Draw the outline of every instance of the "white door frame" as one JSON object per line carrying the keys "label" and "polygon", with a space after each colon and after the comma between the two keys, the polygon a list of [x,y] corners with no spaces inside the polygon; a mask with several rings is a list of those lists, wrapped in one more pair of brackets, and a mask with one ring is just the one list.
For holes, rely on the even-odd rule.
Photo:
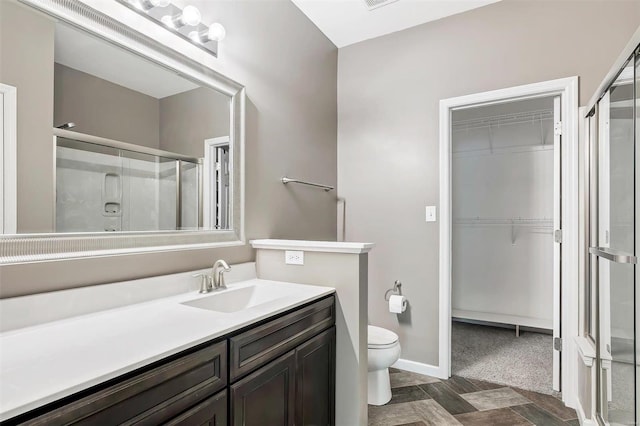
{"label": "white door frame", "polygon": [[562,304],[561,324],[562,334],[561,373],[563,402],[570,407],[575,407],[575,398],[577,391],[577,354],[574,339],[579,333],[578,252],[578,160],[578,77],[565,78],[486,92],[440,100],[440,173],[439,286],[439,358],[438,375],[442,378],[450,378],[451,366],[451,205],[451,111],[521,99],[561,95],[562,121],[562,221],[563,227],[561,292]]}
{"label": "white door frame", "polygon": [[[204,229],[210,229],[215,222],[215,204],[212,204],[212,195],[218,189],[210,187],[215,177],[215,167],[214,165],[216,157],[215,151],[217,147],[224,146],[229,146],[230,142],[229,136],[222,136],[204,140],[203,180],[203,225]],[[230,179],[232,179],[231,172],[233,158],[230,158],[229,167]]]}
{"label": "white door frame", "polygon": [[0,119],[2,123],[0,135],[0,234],[17,234],[17,91],[16,87],[0,83],[0,102],[2,102],[1,114]]}

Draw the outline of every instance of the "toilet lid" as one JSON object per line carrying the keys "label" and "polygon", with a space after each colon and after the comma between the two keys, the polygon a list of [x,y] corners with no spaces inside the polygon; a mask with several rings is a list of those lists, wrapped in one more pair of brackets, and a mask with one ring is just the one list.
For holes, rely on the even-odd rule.
{"label": "toilet lid", "polygon": [[378,348],[387,347],[394,344],[399,340],[398,335],[391,331],[383,328],[369,325],[368,328],[368,348]]}

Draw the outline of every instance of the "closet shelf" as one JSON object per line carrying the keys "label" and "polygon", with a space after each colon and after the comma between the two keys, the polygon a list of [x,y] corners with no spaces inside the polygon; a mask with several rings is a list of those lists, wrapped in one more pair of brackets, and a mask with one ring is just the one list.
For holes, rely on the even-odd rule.
{"label": "closet shelf", "polygon": [[456,120],[452,125],[452,131],[465,131],[475,129],[498,127],[508,125],[512,125],[530,123],[535,124],[545,120],[553,120],[553,109],[545,109],[543,110],[537,110],[526,112],[499,115],[488,117],[464,120]]}
{"label": "closet shelf", "polygon": [[547,218],[494,218],[472,217],[461,217],[459,218],[454,218],[453,225],[466,225],[489,226],[530,226],[546,228],[553,228],[553,219]]}

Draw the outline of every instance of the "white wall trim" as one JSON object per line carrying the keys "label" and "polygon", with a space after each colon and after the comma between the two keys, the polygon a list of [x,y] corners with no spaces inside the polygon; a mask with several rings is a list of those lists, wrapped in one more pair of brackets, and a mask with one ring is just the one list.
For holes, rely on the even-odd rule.
{"label": "white wall trim", "polygon": [[442,379],[446,379],[449,377],[441,376],[440,373],[440,368],[437,366],[422,363],[405,359],[400,359],[391,367],[420,374],[438,378]]}
{"label": "white wall trim", "polygon": [[575,409],[578,415],[578,418],[581,426],[598,426],[597,422],[590,418],[586,420],[584,410],[579,401],[580,400],[577,400]]}
{"label": "white wall trim", "polygon": [[577,389],[577,355],[574,338],[578,336],[579,300],[578,285],[578,87],[578,76],[560,79],[440,100],[440,176],[440,221],[439,238],[440,242],[439,275],[439,363],[437,377],[451,377],[451,234],[451,145],[450,141],[451,111],[516,100],[561,95],[563,131],[562,152],[562,185],[563,189],[562,208],[563,237],[562,252],[562,324],[563,350],[561,355],[562,363],[562,393],[565,404],[575,408]]}
{"label": "white wall trim", "polygon": [[582,336],[579,336],[574,338],[576,345],[577,350],[585,366],[592,367],[594,363],[596,356],[596,352],[595,345],[586,338]]}
{"label": "white wall trim", "polygon": [[8,233],[13,234],[17,232],[17,88],[12,86],[0,83],[0,92],[2,96],[3,103],[2,108],[2,127],[3,131],[0,137],[0,234]]}

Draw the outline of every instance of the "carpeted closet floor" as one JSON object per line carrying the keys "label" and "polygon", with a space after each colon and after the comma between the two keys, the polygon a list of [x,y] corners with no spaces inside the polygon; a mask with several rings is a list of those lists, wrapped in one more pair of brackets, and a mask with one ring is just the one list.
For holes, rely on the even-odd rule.
{"label": "carpeted closet floor", "polygon": [[452,322],[452,375],[500,384],[547,394],[554,394],[552,387],[552,370],[553,366],[552,335],[522,331],[517,338],[514,330],[456,322]]}

